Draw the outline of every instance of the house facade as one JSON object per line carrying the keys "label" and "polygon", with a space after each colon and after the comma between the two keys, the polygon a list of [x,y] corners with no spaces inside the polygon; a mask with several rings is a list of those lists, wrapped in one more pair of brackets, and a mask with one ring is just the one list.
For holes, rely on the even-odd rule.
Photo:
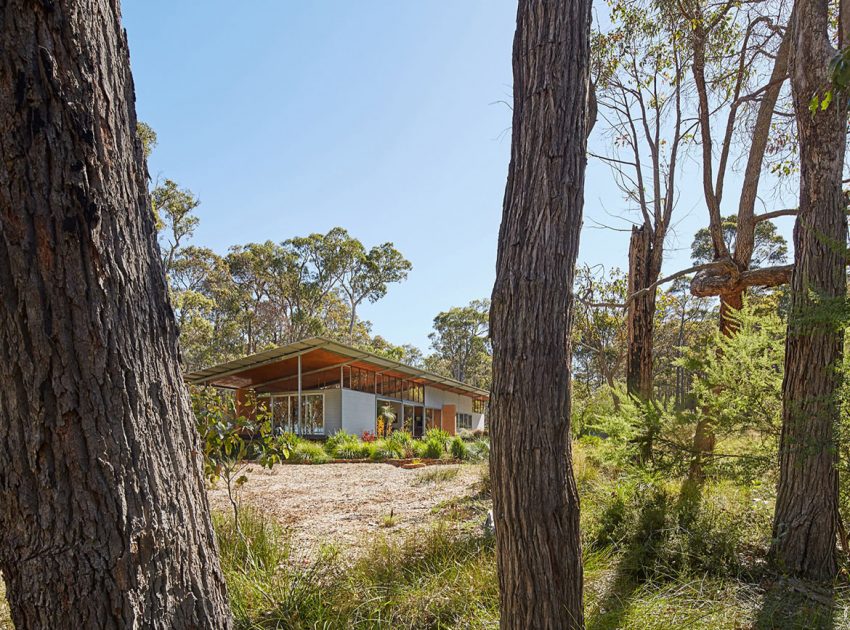
{"label": "house facade", "polygon": [[357,435],[378,430],[387,418],[394,417],[393,430],[406,429],[419,438],[428,428],[440,428],[453,435],[462,430],[484,430],[486,422],[487,391],[456,380],[413,367],[321,337],[315,337],[191,373],[186,378],[188,383],[230,389],[236,392],[237,403],[253,391],[271,413],[275,428],[306,436],[328,436],[341,430]]}

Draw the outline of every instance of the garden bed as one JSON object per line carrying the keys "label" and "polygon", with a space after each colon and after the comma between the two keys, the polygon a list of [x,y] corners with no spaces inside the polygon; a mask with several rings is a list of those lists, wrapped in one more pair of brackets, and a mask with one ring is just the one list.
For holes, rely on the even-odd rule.
{"label": "garden bed", "polygon": [[323,462],[297,461],[288,460],[284,462],[288,465],[311,465],[334,464],[388,464],[399,468],[408,469],[415,469],[428,466],[443,465],[451,465],[463,463],[459,460],[453,459],[413,458],[389,459],[377,462],[369,458],[363,458],[359,459],[332,459]]}

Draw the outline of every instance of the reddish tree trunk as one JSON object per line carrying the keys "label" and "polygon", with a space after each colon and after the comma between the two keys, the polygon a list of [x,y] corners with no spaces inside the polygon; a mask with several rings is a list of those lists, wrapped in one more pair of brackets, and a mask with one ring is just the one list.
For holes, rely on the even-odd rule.
{"label": "reddish tree trunk", "polygon": [[799,136],[800,158],[800,208],[794,231],[795,263],[792,279],[783,386],[783,410],[780,449],[780,474],[774,520],[772,556],[780,569],[811,579],[831,579],[836,573],[836,525],[838,517],[838,478],[834,429],[839,420],[838,392],[844,331],[837,324],[834,310],[842,304],[846,290],[845,252],[847,233],[842,177],[847,125],[847,95],[839,92],[825,111],[809,112],[811,96],[828,88],[828,63],[835,53],[828,41],[828,0],[798,0],[792,52],[792,90]]}
{"label": "reddish tree trunk", "polygon": [[586,100],[589,65],[590,1],[520,0],[513,54],[514,96],[512,152],[499,239],[497,270],[491,313],[491,333],[493,341],[492,430],[491,459],[502,628],[518,629],[583,628],[581,547],[579,533],[579,501],[572,471],[570,445],[570,331],[573,315],[572,288],[581,227],[586,159]]}
{"label": "reddish tree trunk", "polygon": [[33,1],[0,0],[0,383],[0,562],[15,626],[23,628],[229,628],[230,621],[203,481],[198,440],[179,367],[176,326],[167,297],[148,198],[141,144],[137,138],[133,88],[126,41],[116,0]]}

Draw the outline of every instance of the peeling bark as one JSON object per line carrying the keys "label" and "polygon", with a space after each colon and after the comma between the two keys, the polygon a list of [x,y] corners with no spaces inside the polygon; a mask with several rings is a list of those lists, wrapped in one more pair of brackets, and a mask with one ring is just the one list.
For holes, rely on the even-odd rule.
{"label": "peeling bark", "polygon": [[141,143],[136,136],[134,93],[125,35],[116,0],[68,0],[53,2],[0,0],[0,383],[0,561],[14,623],[20,628],[229,628],[230,621],[202,475],[198,439],[180,370],[175,322],[168,300],[148,197]]}

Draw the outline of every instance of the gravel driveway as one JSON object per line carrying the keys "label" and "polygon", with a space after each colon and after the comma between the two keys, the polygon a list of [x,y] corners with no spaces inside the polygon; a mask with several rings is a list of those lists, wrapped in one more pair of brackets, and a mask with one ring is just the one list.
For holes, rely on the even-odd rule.
{"label": "gravel driveway", "polygon": [[[427,525],[435,519],[431,508],[449,499],[472,494],[481,476],[483,466],[454,465],[405,470],[386,464],[324,464],[320,465],[277,465],[271,471],[252,465],[246,472],[248,480],[241,490],[241,504],[254,507],[291,529],[295,547],[313,548],[322,542],[333,542],[345,546],[361,544],[365,536],[378,531],[395,535],[411,527]],[[213,509],[230,510],[225,489],[221,483],[208,492]],[[457,469],[457,476],[448,480],[427,481],[419,476],[432,474],[439,469]],[[384,518],[392,512],[397,525],[389,528],[382,527]]]}

